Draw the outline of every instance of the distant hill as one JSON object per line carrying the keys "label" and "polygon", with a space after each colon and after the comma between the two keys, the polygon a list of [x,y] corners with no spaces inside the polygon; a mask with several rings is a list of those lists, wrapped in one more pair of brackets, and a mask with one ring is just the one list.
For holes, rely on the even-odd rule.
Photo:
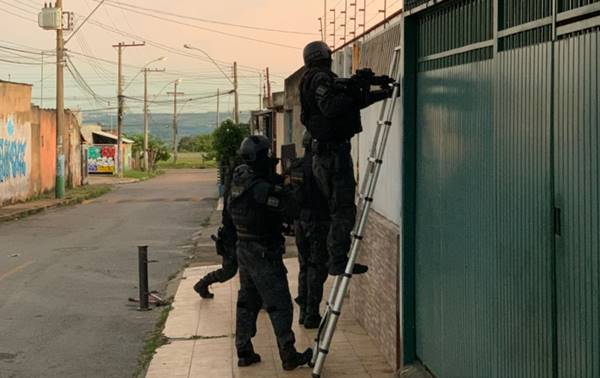
{"label": "distant hill", "polygon": [[[216,112],[209,112],[207,113],[183,113],[178,116],[178,138],[195,135],[212,133],[215,127],[216,119]],[[156,113],[151,115],[149,123],[150,133],[169,143],[172,138],[172,122],[173,118],[172,113]],[[128,134],[143,133],[143,114],[126,114],[124,118],[124,133]],[[106,114],[84,114],[83,121],[84,124],[99,124],[103,125],[105,129],[110,129],[111,125],[116,129],[116,118],[113,114],[112,119]],[[240,112],[240,118],[241,122],[248,123],[250,118],[250,112]],[[220,120],[223,121],[231,117],[231,113],[221,113]]]}

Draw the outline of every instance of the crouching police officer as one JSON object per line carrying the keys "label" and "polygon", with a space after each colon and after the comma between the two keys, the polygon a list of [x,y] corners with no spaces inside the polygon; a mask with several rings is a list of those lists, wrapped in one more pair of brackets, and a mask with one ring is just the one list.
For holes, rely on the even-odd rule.
{"label": "crouching police officer", "polygon": [[321,320],[319,308],[323,295],[323,286],[327,278],[327,261],[328,257],[326,241],[330,226],[328,206],[327,200],[317,187],[312,170],[312,138],[309,132],[305,131],[303,138],[304,156],[301,160],[302,182],[299,199],[301,209],[299,217],[294,224],[299,263],[298,294],[296,301],[300,306],[300,312],[299,323],[308,329],[314,329],[319,327]]}
{"label": "crouching police officer", "polygon": [[277,340],[280,356],[285,370],[292,370],[309,362],[312,356],[312,350],[308,349],[303,353],[297,353],[295,346],[295,337],[292,330],[293,314],[293,306],[282,256],[286,247],[282,233],[282,216],[288,202],[281,186],[282,178],[274,173],[275,160],[270,157],[270,141],[264,136],[250,136],[242,142],[240,150],[241,157],[245,164],[237,167],[234,173],[229,208],[237,233],[237,251],[239,267],[240,289],[238,296],[236,327],[236,345],[238,356],[238,366],[247,366],[260,361],[260,356],[254,352],[251,339],[256,335],[256,323],[259,310],[264,307],[268,312]]}
{"label": "crouching police officer", "polygon": [[215,271],[209,273],[200,280],[194,285],[194,289],[203,299],[210,299],[215,296],[209,290],[210,285],[217,282],[223,283],[234,277],[238,269],[237,257],[235,247],[237,240],[237,236],[234,224],[228,209],[228,202],[232,183],[233,171],[235,166],[233,161],[226,169],[224,187],[225,188],[223,196],[224,200],[224,206],[222,212],[222,225],[217,232],[217,236],[212,235],[212,238],[216,245],[217,254],[222,257],[222,267]]}
{"label": "crouching police officer", "polygon": [[[328,200],[331,222],[327,240],[329,255],[329,275],[343,275],[348,259],[347,255],[351,244],[351,232],[354,226],[356,217],[355,194],[355,182],[351,152],[351,138],[362,130],[360,109],[391,96],[392,91],[391,87],[372,92],[368,84],[366,90],[355,87],[341,89],[336,75],[331,71],[332,53],[325,42],[317,41],[307,45],[303,52],[306,71],[300,85],[302,111],[301,120],[314,138],[313,153],[313,172],[319,187]],[[368,267],[356,263],[353,274],[365,273]]]}
{"label": "crouching police officer", "polygon": [[204,299],[210,299],[215,296],[209,290],[209,286],[214,283],[218,282],[222,283],[227,281],[234,277],[237,272],[238,268],[237,258],[235,248],[237,240],[236,230],[230,215],[226,207],[222,211],[222,225],[219,229],[217,235],[212,237],[216,244],[217,254],[221,256],[222,260],[222,267],[209,273],[197,282],[194,286],[194,290]]}

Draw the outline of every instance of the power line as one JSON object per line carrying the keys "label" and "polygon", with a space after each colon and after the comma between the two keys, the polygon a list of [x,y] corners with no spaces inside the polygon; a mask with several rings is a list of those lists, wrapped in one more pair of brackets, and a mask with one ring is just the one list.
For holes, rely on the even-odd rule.
{"label": "power line", "polygon": [[[128,7],[135,9],[141,9],[147,11],[171,16],[196,21],[213,24],[243,28],[253,30],[273,32],[289,34],[306,35],[313,35],[318,34],[313,32],[306,32],[269,28],[246,25],[226,22],[195,17],[188,16],[164,11],[155,9],[136,6],[116,1],[109,0],[107,5],[116,4],[121,6]],[[98,1],[100,0],[93,0]]]}
{"label": "power line", "polygon": [[241,35],[231,33],[208,28],[167,18],[138,10],[120,6],[113,3],[109,3],[108,5],[134,13],[176,24],[190,27],[218,34],[241,39],[267,44],[279,47],[292,49],[299,50],[299,47],[284,44]]}

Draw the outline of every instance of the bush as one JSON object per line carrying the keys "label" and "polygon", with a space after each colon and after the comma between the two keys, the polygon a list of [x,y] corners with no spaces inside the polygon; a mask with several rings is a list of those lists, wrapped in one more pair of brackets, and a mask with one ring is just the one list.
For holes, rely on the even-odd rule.
{"label": "bush", "polygon": [[246,124],[235,124],[232,120],[228,119],[221,124],[213,133],[212,137],[213,141],[213,146],[217,160],[228,162],[235,160],[241,143],[245,137],[249,136],[249,126]]}
{"label": "bush", "polygon": [[[149,135],[148,140],[148,147],[149,165],[154,170],[158,161],[166,161],[170,159],[171,155],[169,151],[169,148],[164,141],[152,135]],[[133,141],[132,152],[134,159],[143,159],[143,141],[144,139],[143,134],[133,134],[125,136]]]}

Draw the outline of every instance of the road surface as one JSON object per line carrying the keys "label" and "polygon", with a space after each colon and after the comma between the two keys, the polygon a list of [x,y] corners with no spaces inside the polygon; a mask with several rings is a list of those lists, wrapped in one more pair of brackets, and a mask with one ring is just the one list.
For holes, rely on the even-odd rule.
{"label": "road surface", "polygon": [[210,214],[216,203],[216,171],[180,170],[170,172],[149,181],[119,186],[112,192],[94,201],[71,208],[59,209],[18,221],[0,224],[0,377],[131,377],[146,336],[154,327],[161,311],[140,312],[126,299],[137,296],[137,245],[149,245],[149,258],[159,261],[150,265],[150,289],[164,289],[169,277],[180,269],[185,261],[192,236]]}

